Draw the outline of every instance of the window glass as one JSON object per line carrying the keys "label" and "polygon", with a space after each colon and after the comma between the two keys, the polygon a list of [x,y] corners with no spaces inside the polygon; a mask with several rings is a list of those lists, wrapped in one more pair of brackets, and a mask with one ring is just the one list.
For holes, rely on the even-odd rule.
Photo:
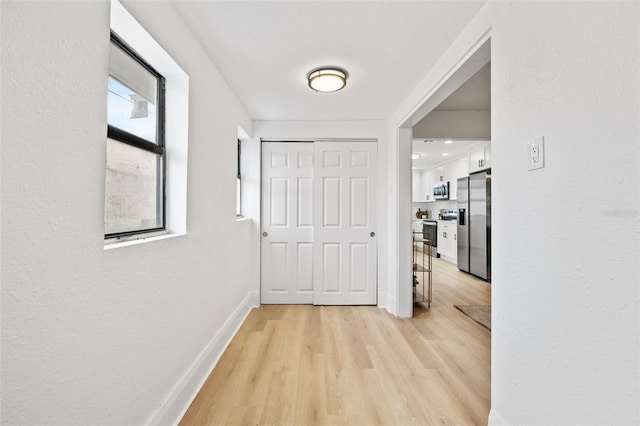
{"label": "window glass", "polygon": [[110,49],[110,58],[108,92],[108,124],[143,138],[151,142],[157,143],[157,135],[158,119],[157,115],[158,93],[158,77],[152,73],[138,60],[120,46],[112,42]]}
{"label": "window glass", "polygon": [[162,228],[163,223],[162,217],[163,205],[161,183],[163,161],[161,156],[108,138],[107,145],[107,158],[105,204],[105,233],[109,234]]}
{"label": "window glass", "polygon": [[157,143],[157,121],[156,102],[152,102],[115,78],[110,75],[108,85],[108,124],[133,134],[154,143]]}
{"label": "window glass", "polygon": [[241,143],[239,139],[237,141],[237,182],[236,193],[237,197],[236,206],[236,216],[242,216],[241,201],[241,189],[242,185],[241,178]]}
{"label": "window glass", "polygon": [[237,189],[236,187],[237,195],[236,210],[236,214],[237,216],[241,216],[241,179],[237,177]]}

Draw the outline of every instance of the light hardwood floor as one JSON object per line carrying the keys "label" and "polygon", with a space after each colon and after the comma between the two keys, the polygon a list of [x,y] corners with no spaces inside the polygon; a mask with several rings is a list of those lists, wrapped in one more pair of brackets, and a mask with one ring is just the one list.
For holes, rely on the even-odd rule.
{"label": "light hardwood floor", "polygon": [[414,303],[414,318],[401,320],[376,307],[335,306],[267,305],[253,310],[227,349],[182,420],[180,425],[375,425],[486,424],[490,406],[490,332],[454,308],[454,304],[490,304],[490,285],[458,271],[455,265],[434,258],[432,309]]}

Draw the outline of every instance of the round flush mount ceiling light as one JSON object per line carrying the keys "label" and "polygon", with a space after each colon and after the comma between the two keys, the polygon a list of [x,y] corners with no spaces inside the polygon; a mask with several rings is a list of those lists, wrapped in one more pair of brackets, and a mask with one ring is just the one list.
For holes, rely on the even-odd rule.
{"label": "round flush mount ceiling light", "polygon": [[334,92],[340,90],[346,86],[346,82],[348,75],[345,70],[335,67],[323,67],[312,70],[307,76],[308,84],[311,89],[317,92]]}

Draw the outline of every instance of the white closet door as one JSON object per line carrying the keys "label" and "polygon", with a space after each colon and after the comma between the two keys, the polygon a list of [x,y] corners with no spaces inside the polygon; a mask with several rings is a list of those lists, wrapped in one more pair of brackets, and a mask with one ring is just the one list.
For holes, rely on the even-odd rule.
{"label": "white closet door", "polygon": [[314,244],[313,213],[314,148],[312,143],[287,143],[265,142],[262,146],[262,194],[263,198],[262,221],[261,304],[311,304],[313,296],[313,248]]}
{"label": "white closet door", "polygon": [[317,305],[364,305],[377,303],[377,254],[375,182],[377,159],[377,144],[373,142],[314,142],[314,234],[314,266],[313,303]]}

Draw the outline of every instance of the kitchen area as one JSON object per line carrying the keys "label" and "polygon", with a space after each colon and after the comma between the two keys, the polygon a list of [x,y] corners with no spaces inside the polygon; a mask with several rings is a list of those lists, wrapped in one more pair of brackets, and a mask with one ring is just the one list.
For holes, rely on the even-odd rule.
{"label": "kitchen area", "polygon": [[[413,141],[412,163],[413,173],[412,211],[416,214],[412,219],[414,232],[431,241],[431,256],[456,265],[458,269],[490,282],[491,276],[491,146],[489,141],[461,141],[429,139]],[[452,159],[436,162],[432,160],[444,157]]]}

